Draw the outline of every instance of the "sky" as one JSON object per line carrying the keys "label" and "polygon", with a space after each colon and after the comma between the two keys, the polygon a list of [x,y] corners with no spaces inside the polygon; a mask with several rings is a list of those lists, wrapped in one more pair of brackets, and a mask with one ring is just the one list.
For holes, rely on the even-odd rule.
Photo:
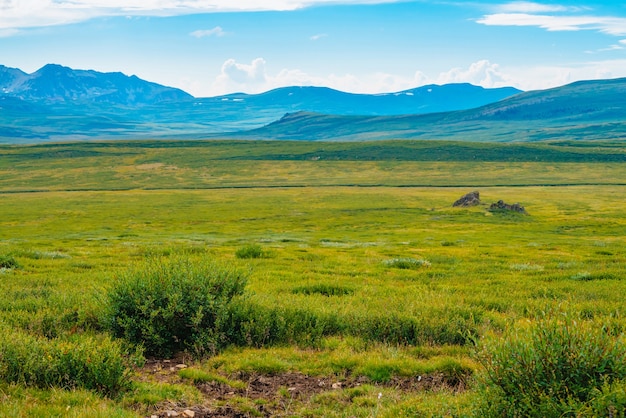
{"label": "sky", "polygon": [[258,93],[285,86],[323,86],[354,93],[376,93],[395,92],[425,85],[467,82],[485,87],[513,86],[523,90],[546,89],[579,80],[626,77],[626,1],[570,1],[418,0],[414,1],[374,0],[0,0],[0,64],[32,73],[49,62],[79,69],[122,73],[169,86],[180,88],[197,97],[207,97],[236,92]]}

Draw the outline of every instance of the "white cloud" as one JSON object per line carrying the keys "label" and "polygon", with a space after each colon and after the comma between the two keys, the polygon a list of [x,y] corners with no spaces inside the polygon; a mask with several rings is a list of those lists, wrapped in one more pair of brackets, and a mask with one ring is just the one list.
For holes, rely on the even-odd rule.
{"label": "white cloud", "polygon": [[459,83],[463,83],[467,82],[476,85],[488,88],[507,86],[513,81],[501,71],[498,64],[494,64],[486,60],[480,60],[470,65],[467,69],[455,68],[440,74],[435,81],[438,84]]}
{"label": "white cloud", "polygon": [[17,1],[9,0],[0,0],[0,30],[48,26],[74,23],[97,17],[112,16],[174,16],[199,13],[257,11],[279,11],[294,10],[315,5],[332,4],[362,4],[393,3],[401,0],[267,0],[263,1],[255,0],[21,0]]}
{"label": "white cloud", "polygon": [[233,59],[229,59],[222,64],[221,72],[216,79],[211,89],[213,95],[223,94],[236,91],[253,92],[259,92],[264,90],[267,83],[267,78],[265,66],[267,64],[263,58],[257,58],[249,64],[242,64]]}
{"label": "white cloud", "polygon": [[327,34],[323,33],[319,34],[317,34],[312,36],[309,38],[311,41],[315,41],[319,40],[328,36]]}
{"label": "white cloud", "polygon": [[496,6],[495,9],[500,13],[536,13],[559,12],[566,11],[569,9],[563,6],[557,5],[551,5],[541,4],[533,2],[521,1],[516,1],[509,3],[505,4]]}
{"label": "white cloud", "polygon": [[197,30],[190,33],[191,36],[198,38],[208,37],[212,36],[221,37],[225,35],[227,35],[226,34],[220,26],[214,27],[216,28],[205,30]]}
{"label": "white cloud", "polygon": [[620,36],[626,35],[626,18],[591,16],[563,16],[541,15],[522,13],[498,13],[485,16],[477,20],[478,23],[493,26],[533,26],[542,28],[551,31],[569,31],[594,30],[611,35]]}

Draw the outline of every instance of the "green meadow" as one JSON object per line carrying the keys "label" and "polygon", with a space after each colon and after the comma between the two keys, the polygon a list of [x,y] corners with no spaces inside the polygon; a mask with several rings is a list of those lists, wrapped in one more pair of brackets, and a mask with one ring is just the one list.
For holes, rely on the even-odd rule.
{"label": "green meadow", "polygon": [[[620,143],[477,144],[418,141],[332,143],[215,141],[133,141],[0,146],[0,416],[167,416],[168,412],[199,416],[463,417],[470,416],[624,416],[626,405],[625,271],[626,267],[626,148]],[[454,209],[451,204],[467,192],[480,191],[481,205]],[[527,214],[488,210],[498,200],[524,205]],[[185,333],[163,341],[167,321],[179,323]],[[194,304],[207,293],[217,296],[206,299],[212,314]],[[207,288],[195,281],[214,276]],[[131,303],[137,310],[119,313]]]}

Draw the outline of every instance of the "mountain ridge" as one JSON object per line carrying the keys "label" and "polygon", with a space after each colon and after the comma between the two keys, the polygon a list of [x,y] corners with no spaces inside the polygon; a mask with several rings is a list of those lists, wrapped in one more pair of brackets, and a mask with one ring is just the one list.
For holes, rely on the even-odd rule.
{"label": "mountain ridge", "polygon": [[211,98],[217,100],[246,102],[258,106],[267,105],[273,102],[281,102],[290,111],[304,110],[314,112],[349,115],[385,115],[427,113],[467,109],[498,101],[523,91],[511,87],[493,88],[489,89],[467,83],[452,83],[441,85],[433,84],[395,92],[371,94],[345,92],[327,87],[307,86],[295,86],[283,87],[257,94],[236,93]]}
{"label": "mountain ridge", "polygon": [[29,75],[21,70],[4,66],[0,67],[0,90],[3,94],[14,96],[27,101],[49,103],[103,103],[132,106],[153,104],[170,101],[176,101],[192,99],[193,97],[182,90],[157,84],[143,80],[135,76],[127,76],[120,72],[103,73],[92,70],[77,70],[57,64],[47,64]]}

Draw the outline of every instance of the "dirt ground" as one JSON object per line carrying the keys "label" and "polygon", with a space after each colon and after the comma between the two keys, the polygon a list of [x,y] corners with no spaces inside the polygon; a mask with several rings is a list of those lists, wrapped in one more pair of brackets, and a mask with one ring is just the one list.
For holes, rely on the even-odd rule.
{"label": "dirt ground", "polygon": [[[234,388],[227,384],[216,382],[204,382],[195,385],[204,396],[204,402],[199,405],[186,405],[169,402],[159,405],[146,416],[152,418],[175,417],[188,418],[222,417],[227,418],[246,418],[252,416],[262,416],[269,417],[279,415],[281,411],[285,411],[286,402],[300,401],[305,403],[315,395],[323,392],[341,390],[358,387],[366,384],[386,388],[392,388],[404,392],[435,390],[444,388],[459,391],[465,390],[464,381],[457,379],[451,379],[440,373],[425,376],[403,377],[395,377],[384,383],[374,383],[365,377],[310,376],[296,372],[289,372],[272,375],[250,374],[240,373],[227,378],[244,382],[246,388]],[[186,367],[185,357],[171,360],[149,360],[138,373],[139,380],[179,383],[183,380],[178,375],[179,370]],[[243,411],[236,408],[234,400],[243,398],[253,401],[261,399],[265,402],[253,402],[256,412]]]}

